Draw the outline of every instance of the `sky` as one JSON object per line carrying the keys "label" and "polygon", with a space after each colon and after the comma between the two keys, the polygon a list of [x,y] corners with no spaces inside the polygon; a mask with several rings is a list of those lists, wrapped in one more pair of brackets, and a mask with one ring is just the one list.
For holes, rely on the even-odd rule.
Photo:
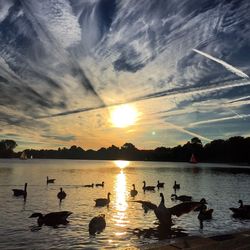
{"label": "sky", "polygon": [[[226,0],[104,0],[0,0],[0,139],[12,139],[17,142],[19,151],[26,148],[56,148],[65,146],[78,145],[85,149],[97,149],[113,145],[120,146],[129,141],[141,149],[151,149],[161,146],[170,147],[188,142],[192,137],[198,136],[204,144],[216,139],[224,139],[234,136],[250,136],[250,78],[250,1]],[[127,104],[137,112],[136,121],[128,127],[115,127],[112,121],[112,112],[122,104]]]}

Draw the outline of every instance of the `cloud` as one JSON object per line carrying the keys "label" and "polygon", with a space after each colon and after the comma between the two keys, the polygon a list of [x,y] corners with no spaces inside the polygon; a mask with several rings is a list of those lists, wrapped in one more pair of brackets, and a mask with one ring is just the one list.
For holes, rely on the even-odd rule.
{"label": "cloud", "polygon": [[220,59],[214,57],[204,52],[200,51],[196,49],[191,49],[197,53],[202,55],[220,64],[228,70],[233,73],[243,78],[249,78],[249,76],[242,71],[235,67]]}

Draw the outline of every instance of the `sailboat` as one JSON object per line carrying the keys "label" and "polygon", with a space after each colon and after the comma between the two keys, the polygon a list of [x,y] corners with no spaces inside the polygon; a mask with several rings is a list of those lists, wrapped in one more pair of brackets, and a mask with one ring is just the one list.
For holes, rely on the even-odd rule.
{"label": "sailboat", "polygon": [[197,159],[195,157],[193,153],[192,155],[189,162],[193,164],[194,164],[198,163]]}
{"label": "sailboat", "polygon": [[20,157],[21,160],[27,160],[28,158],[25,152],[26,151],[23,151]]}

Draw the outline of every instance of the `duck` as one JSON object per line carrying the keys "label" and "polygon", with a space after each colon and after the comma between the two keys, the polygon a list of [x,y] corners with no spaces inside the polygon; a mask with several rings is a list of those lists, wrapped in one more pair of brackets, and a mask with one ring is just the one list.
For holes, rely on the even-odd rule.
{"label": "duck", "polygon": [[172,194],[171,197],[172,200],[179,200],[183,202],[190,201],[192,200],[192,196],[183,195],[177,196],[176,194]]}
{"label": "duck", "polygon": [[90,184],[89,184],[82,186],[85,187],[89,187],[93,188],[94,187],[94,183]]}
{"label": "duck", "polygon": [[24,190],[20,189],[12,189],[14,197],[15,196],[23,196],[25,199],[27,195],[27,183],[25,183],[24,188]]}
{"label": "duck", "polygon": [[157,184],[157,188],[159,189],[160,188],[164,188],[164,184],[166,183],[162,182],[161,183],[158,179]]}
{"label": "duck", "polygon": [[66,193],[62,190],[64,189],[60,188],[60,192],[58,192],[57,196],[60,201],[66,198]]}
{"label": "duck", "polygon": [[130,192],[131,197],[135,197],[138,193],[138,192],[135,188],[135,184],[132,184],[133,188]]}
{"label": "duck", "polygon": [[200,211],[198,215],[198,219],[201,221],[205,220],[209,220],[212,219],[212,214],[214,210],[212,209],[207,209],[207,206],[204,204],[202,204],[199,209],[200,209]]}
{"label": "duck", "polygon": [[160,224],[170,228],[172,224],[172,216],[174,215],[178,217],[193,210],[202,204],[199,202],[191,202],[193,201],[188,202],[184,202],[169,208],[168,209],[165,205],[165,201],[163,193],[160,193],[161,200],[159,205],[158,206],[155,204],[151,202],[147,201],[133,201],[136,202],[140,203],[145,206],[151,205],[150,206],[150,208],[154,211],[155,215],[158,220]]}
{"label": "duck", "polygon": [[47,184],[52,183],[54,183],[56,179],[49,179],[48,175],[47,178]]}
{"label": "duck", "polygon": [[52,212],[44,215],[41,213],[34,213],[28,218],[32,218],[37,217],[37,222],[39,226],[45,225],[50,226],[56,226],[62,224],[64,225],[70,222],[67,221],[68,216],[69,216],[73,213],[69,211],[61,211],[59,212]]}
{"label": "duck", "polygon": [[142,188],[144,191],[144,192],[147,191],[154,191],[155,190],[155,186],[146,186],[146,182],[144,180],[143,182],[144,184]]}
{"label": "duck", "polygon": [[94,234],[102,232],[105,228],[106,227],[105,214],[101,214],[97,216],[93,218],[92,218],[89,224],[89,234],[92,235],[96,235]]}
{"label": "duck", "polygon": [[177,184],[175,180],[173,187],[173,189],[176,189],[174,190],[179,189],[180,189],[180,184]]}
{"label": "duck", "polygon": [[229,208],[233,213],[233,217],[238,218],[246,219],[250,219],[250,205],[244,205],[242,200],[240,200],[237,202],[241,204],[240,205],[239,208]]}
{"label": "duck", "polygon": [[107,198],[99,198],[95,200],[95,204],[96,202],[95,206],[98,207],[108,206],[110,202],[110,197],[111,193],[110,192],[107,194]]}
{"label": "duck", "polygon": [[94,185],[97,187],[104,187],[104,181],[102,183],[98,183]]}

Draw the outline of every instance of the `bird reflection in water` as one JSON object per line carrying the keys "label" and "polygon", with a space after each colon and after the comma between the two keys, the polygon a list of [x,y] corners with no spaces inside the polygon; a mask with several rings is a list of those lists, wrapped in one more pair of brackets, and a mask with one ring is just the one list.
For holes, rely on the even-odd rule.
{"label": "bird reflection in water", "polygon": [[[115,198],[115,202],[114,207],[116,212],[115,212],[113,216],[113,220],[118,228],[124,228],[129,222],[127,218],[128,218],[127,212],[128,204],[126,200],[127,200],[127,188],[126,175],[123,171],[125,167],[129,166],[129,161],[115,161],[115,165],[119,167],[120,169],[120,173],[116,175],[115,183],[114,192],[116,196]],[[118,230],[114,235],[119,236],[127,233],[122,230]]]}
{"label": "bird reflection in water", "polygon": [[139,238],[154,238],[160,240],[175,238],[180,237],[186,236],[189,234],[185,233],[182,229],[177,228],[173,228],[171,229],[160,224],[157,227],[145,229],[141,229],[137,228],[131,232]]}

